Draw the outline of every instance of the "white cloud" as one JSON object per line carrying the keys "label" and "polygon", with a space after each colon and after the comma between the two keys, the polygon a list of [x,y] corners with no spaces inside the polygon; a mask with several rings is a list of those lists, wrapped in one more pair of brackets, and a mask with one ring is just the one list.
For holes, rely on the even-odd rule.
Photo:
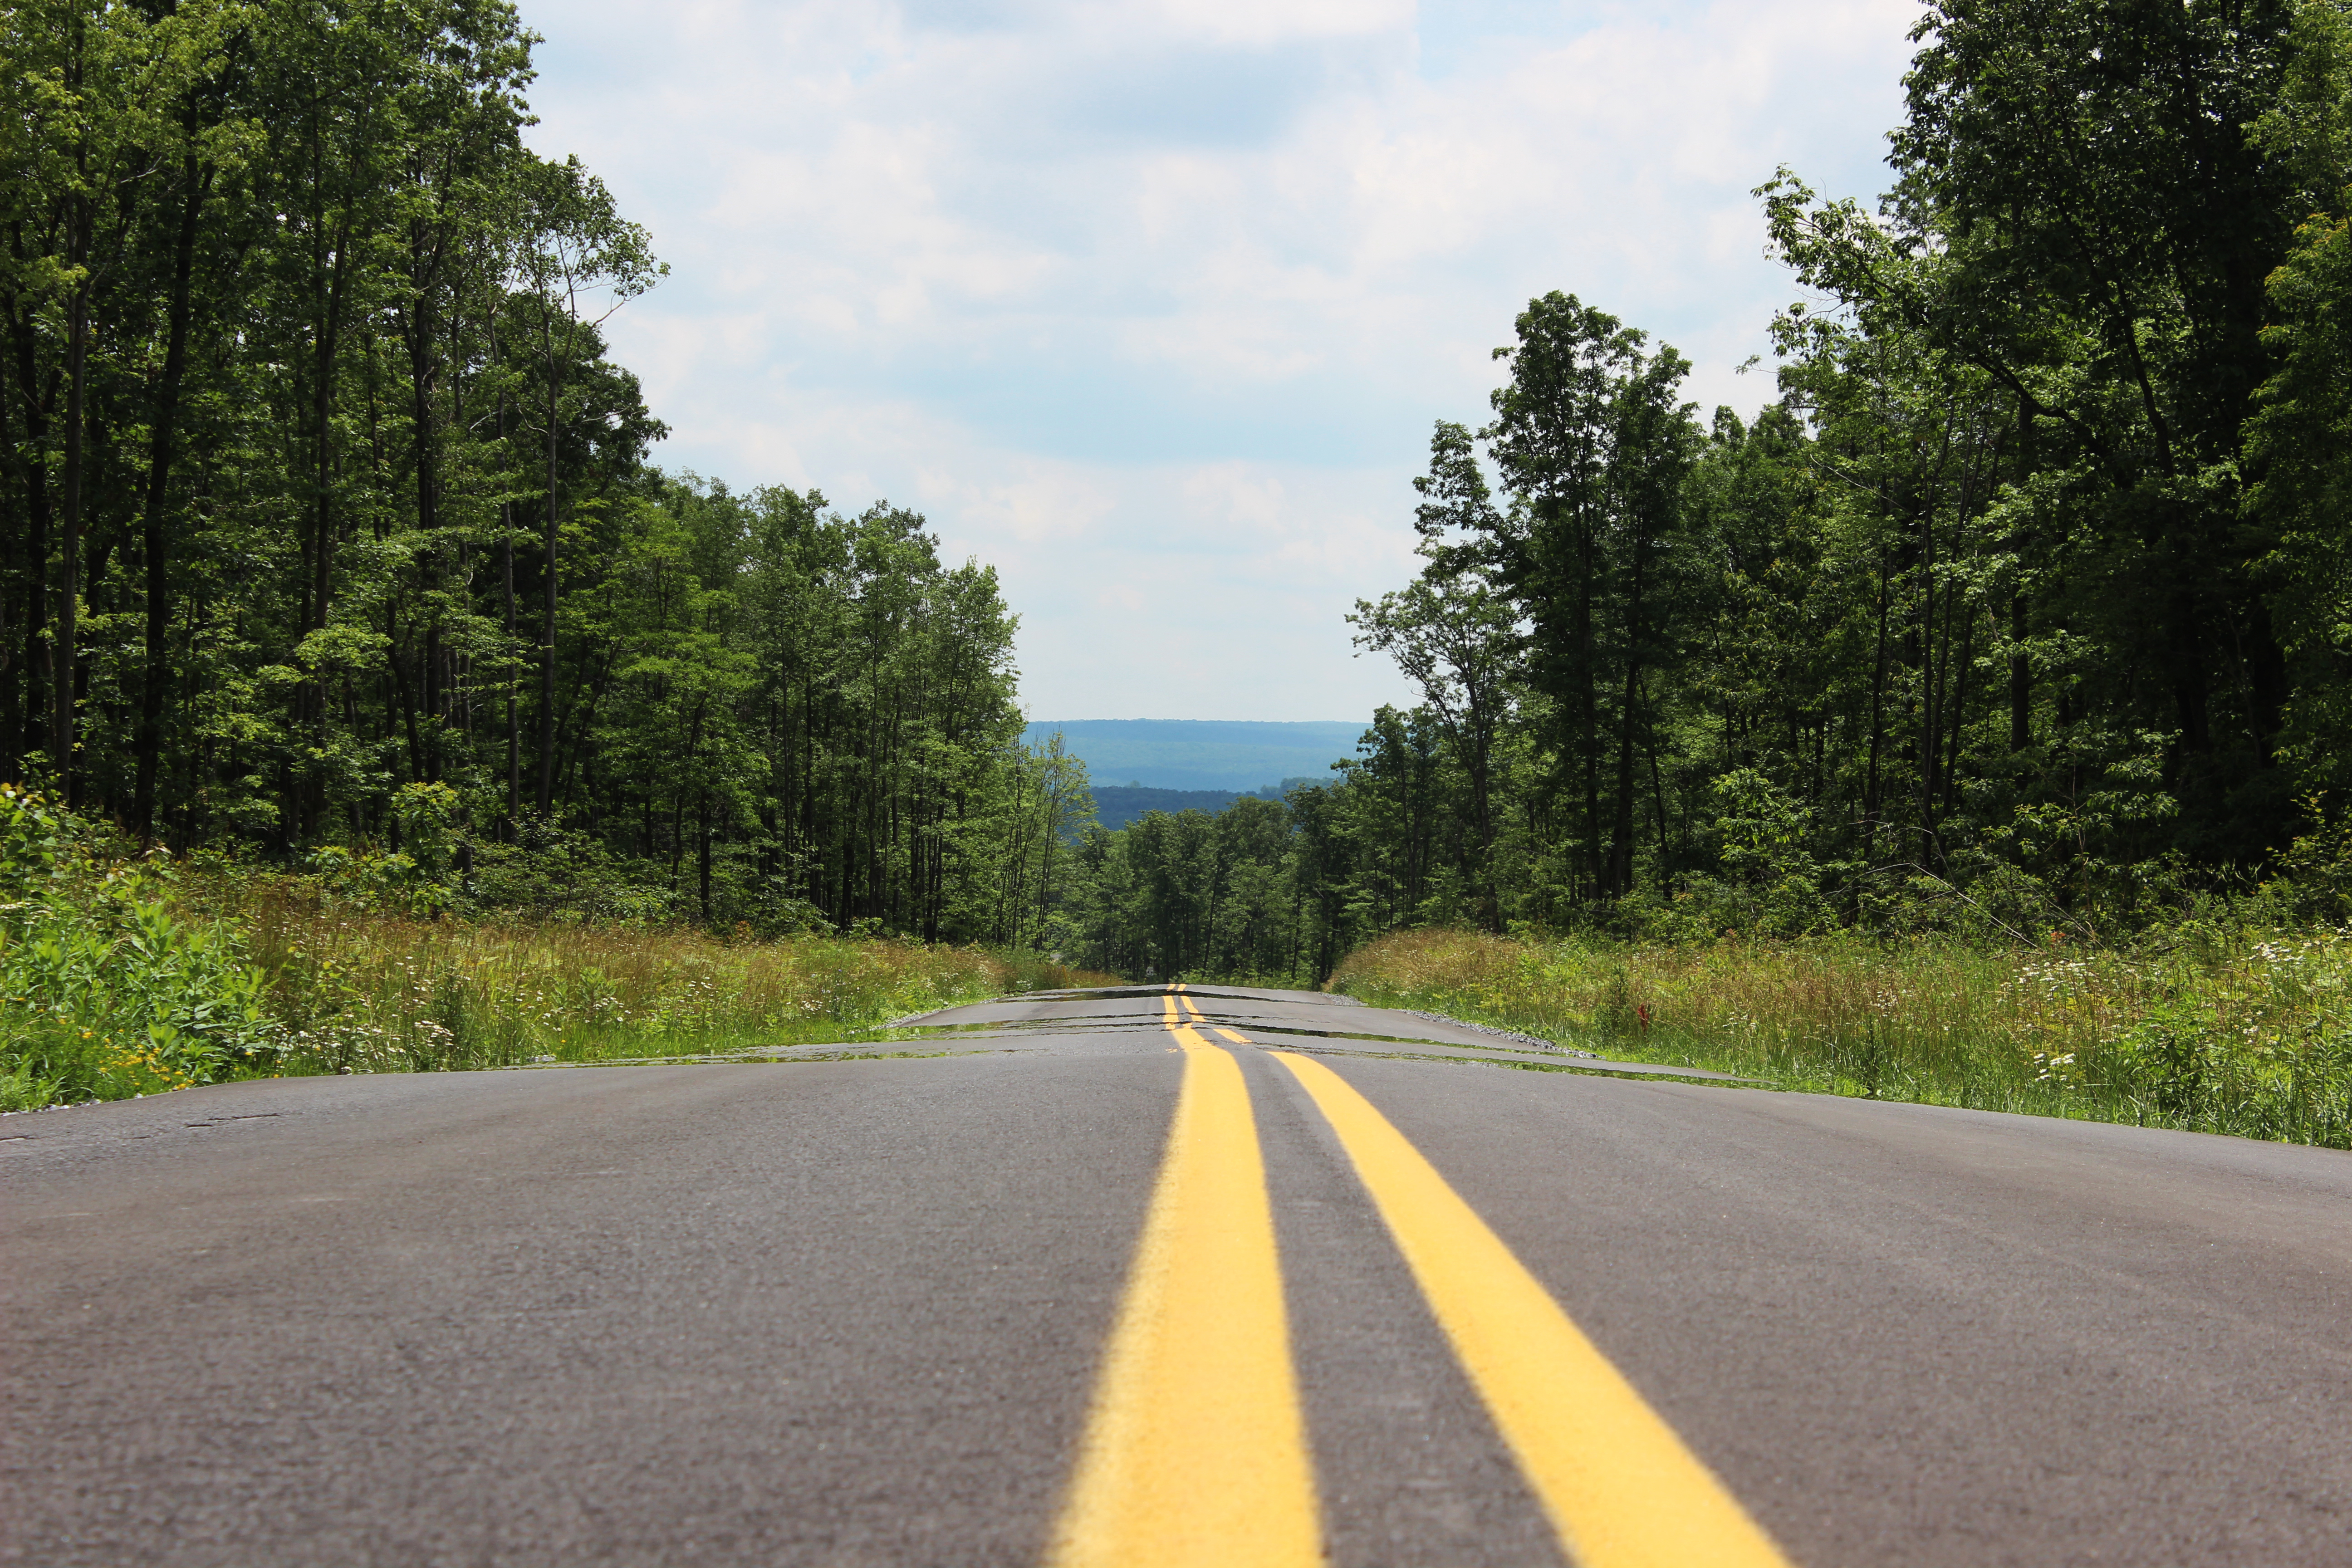
{"label": "white cloud", "polygon": [[1390,671],[1349,658],[1343,611],[1411,573],[1411,489],[1433,418],[1477,419],[1496,371],[1487,354],[1529,295],[1561,287],[1675,342],[1696,362],[1693,397],[1753,405],[1769,384],[1734,378],[1790,284],[1765,260],[1751,188],[1788,161],[1826,185],[1867,194],[1898,97],[1912,0],[1785,0],[1645,7],[1500,0],[1139,0],[1135,4],[580,0],[525,9],[545,33],[536,145],[581,154],[652,229],[673,279],[614,320],[613,341],[676,433],[661,458],[743,483],[815,484],[850,508],[878,495],[927,510],[949,551],[996,563],[1021,614],[1028,701],[1042,717],[1350,718],[1405,695]]}
{"label": "white cloud", "polygon": [[1262,45],[1296,40],[1375,35],[1411,26],[1415,10],[1410,0],[1160,0],[1160,4],[1129,7],[1101,5],[1103,13],[1153,17],[1179,35],[1192,34],[1223,44]]}

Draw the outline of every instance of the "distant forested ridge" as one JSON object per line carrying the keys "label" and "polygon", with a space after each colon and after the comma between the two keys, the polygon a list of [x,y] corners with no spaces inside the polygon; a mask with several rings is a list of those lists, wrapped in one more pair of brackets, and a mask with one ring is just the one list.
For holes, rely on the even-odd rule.
{"label": "distant forested ridge", "polygon": [[1097,823],[1108,829],[1118,829],[1151,812],[1172,813],[1192,810],[1213,814],[1222,811],[1242,796],[1238,791],[1162,789],[1139,785],[1107,785],[1097,784],[1092,788]]}
{"label": "distant forested ridge", "polygon": [[1051,749],[1023,746],[1009,616],[989,567],[941,562],[920,517],[880,503],[853,516],[781,487],[741,494],[646,464],[660,426],[599,326],[666,271],[593,174],[522,146],[532,37],[499,0],[27,5],[0,14],[0,776],[37,784],[139,838],[349,879],[404,877],[466,900],[788,928],[816,922],[1016,942],[1037,936],[1070,823],[1087,815],[1083,771]]}
{"label": "distant forested ridge", "polygon": [[1292,788],[1326,783],[1326,778],[1297,777],[1244,794],[1239,791],[1161,789],[1148,786],[1093,784],[1094,821],[1106,829],[1118,829],[1150,813],[1222,812],[1244,797],[1280,801]]}
{"label": "distant forested ridge", "polygon": [[2352,10],[2342,0],[2143,5],[2098,0],[1948,0],[1927,8],[1878,205],[1822,196],[1785,169],[1758,190],[1771,242],[1801,293],[1772,323],[1778,394],[1752,419],[1685,402],[1685,360],[1591,301],[1553,292],[1521,312],[1484,424],[1438,422],[1420,491],[1421,574],[1351,616],[1360,646],[1394,658],[1423,700],[1380,713],[1341,783],[1215,816],[1151,818],[1087,842],[1082,949],[1106,968],[1320,973],[1368,935],[1412,924],[1604,928],[1672,936],[1963,924],[1989,932],[2112,935],[2219,895],[2309,899],[2344,884],[2352,764]]}
{"label": "distant forested ridge", "polygon": [[1040,745],[1057,733],[1071,753],[1086,761],[1091,777],[1105,783],[1176,790],[1250,793],[1300,775],[1328,780],[1331,766],[1352,753],[1363,722],[1139,720],[1034,721],[1026,732],[1032,745]]}

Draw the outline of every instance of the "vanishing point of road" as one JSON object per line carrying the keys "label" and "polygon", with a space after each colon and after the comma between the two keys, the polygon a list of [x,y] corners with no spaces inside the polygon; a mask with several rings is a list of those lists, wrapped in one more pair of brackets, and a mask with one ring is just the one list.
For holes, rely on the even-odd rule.
{"label": "vanishing point of road", "polygon": [[2195,1135],[1766,1091],[1686,1070],[1580,1061],[1521,1040],[1308,993],[1181,986],[1020,996],[929,1015],[866,1045],[782,1049],[752,1062],[250,1082],[0,1121],[0,1563],[64,1565],[755,1564],[1208,1568],[1577,1563],[1593,1567],[2352,1563],[2352,1155]]}

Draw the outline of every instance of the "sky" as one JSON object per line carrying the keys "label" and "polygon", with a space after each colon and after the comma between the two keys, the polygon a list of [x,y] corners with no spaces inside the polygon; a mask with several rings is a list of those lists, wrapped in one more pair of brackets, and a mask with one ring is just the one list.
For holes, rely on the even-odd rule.
{"label": "sky", "polygon": [[1022,704],[1033,719],[1357,720],[1413,695],[1384,660],[1353,650],[1345,613],[1413,575],[1412,510],[1434,420],[1480,421],[1517,310],[1541,292],[1566,290],[1673,344],[1693,362],[1691,400],[1750,413],[1771,397],[1767,323],[1799,290],[1766,253],[1755,188],[1786,163],[1827,195],[1875,195],[1918,7],[1912,0],[1770,0],[1626,5],[1551,0],[521,0],[541,45],[530,143],[543,155],[578,154],[651,235],[670,276],[609,321],[610,343],[671,430],[654,460],[730,484],[814,487],[846,512],[881,499],[924,512],[948,559],[992,564],[1021,625]]}

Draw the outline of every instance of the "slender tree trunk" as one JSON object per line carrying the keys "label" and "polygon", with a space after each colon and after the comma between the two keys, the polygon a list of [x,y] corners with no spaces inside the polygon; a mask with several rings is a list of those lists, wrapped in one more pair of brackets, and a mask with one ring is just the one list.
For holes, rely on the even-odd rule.
{"label": "slender tree trunk", "polygon": [[423,779],[423,746],[411,682],[408,678],[397,623],[398,596],[394,595],[386,605],[388,647],[386,662],[392,676],[405,734],[412,779]]}
{"label": "slender tree trunk", "polygon": [[1669,830],[1656,729],[1656,718],[1645,697],[1643,705],[1646,748],[1653,787],[1658,861],[1656,881],[1662,891],[1670,884]]}
{"label": "slender tree trunk", "polygon": [[[505,700],[506,837],[514,842],[520,817],[520,736],[518,691],[520,669],[516,668],[508,681]],[[502,506],[501,571],[505,627],[509,649],[513,647],[518,632],[511,506]]]}
{"label": "slender tree trunk", "polygon": [[[520,670],[509,664],[504,694],[505,809],[499,833],[503,842],[518,842],[520,813],[519,712],[518,691]],[[500,502],[500,574],[504,628],[509,659],[512,658],[518,630],[518,608],[515,590],[514,521],[511,501]],[[499,452],[505,452],[508,432],[506,392],[502,384],[497,395],[494,428]],[[494,312],[488,319],[490,349],[494,361],[499,352],[498,320]]]}
{"label": "slender tree trunk", "polygon": [[546,491],[543,510],[542,607],[541,635],[541,734],[536,810],[543,818],[552,811],[556,745],[555,673],[558,595],[558,517],[557,496],[559,366],[552,342],[552,304],[543,300],[542,337],[547,363],[547,408]]}
{"label": "slender tree trunk", "polygon": [[54,531],[46,453],[48,432],[47,406],[38,389],[35,339],[30,309],[18,313],[12,311],[10,322],[16,376],[26,437],[18,468],[26,489],[27,519],[23,690],[25,695],[19,756],[46,750],[47,740],[44,709],[50,650],[48,641],[48,557]]}
{"label": "slender tree trunk", "polygon": [[1920,703],[1916,745],[1918,770],[1916,806],[1921,854],[1932,854],[1937,763],[1940,748],[1939,707],[1943,669],[1938,655],[1948,655],[1948,636],[1940,648],[1937,638],[1943,628],[1937,614],[1938,592],[1934,574],[1936,541],[1932,505],[1923,512],[1924,553],[1921,596],[1922,637],[1919,661]]}
{"label": "slender tree trunk", "polygon": [[1958,773],[1961,757],[1967,716],[1966,701],[1977,616],[1975,608],[1964,606],[1960,645],[1956,658],[1948,762],[1944,770],[1944,795],[1943,816],[1948,818],[1958,806]]}
{"label": "slender tree trunk", "polygon": [[1863,858],[1866,864],[1874,858],[1881,812],[1881,770],[1885,731],[1885,700],[1888,656],[1888,626],[1890,605],[1889,563],[1883,549],[1880,553],[1880,574],[1874,658],[1871,691],[1871,733],[1867,756],[1863,820]]}
{"label": "slender tree trunk", "polygon": [[176,239],[165,363],[156,402],[144,506],[145,625],[144,668],[139,725],[135,744],[136,766],[133,815],[142,844],[152,844],[164,704],[171,676],[168,637],[170,620],[170,537],[165,510],[189,327],[194,241],[208,180],[201,177],[193,153],[184,163],[184,202]]}
{"label": "slender tree trunk", "polygon": [[[10,613],[15,607],[13,589],[20,565],[16,558],[19,527],[13,508],[0,501],[0,779],[14,780],[22,777],[17,752],[23,710],[22,668],[12,644]],[[9,356],[0,353],[0,453],[17,450],[10,433]],[[15,478],[13,464],[0,477]]]}
{"label": "slender tree trunk", "polygon": [[2031,744],[2032,670],[2025,647],[2028,632],[2026,596],[2022,590],[2012,584],[2009,601],[2010,638],[2012,649],[2009,658],[2010,751],[2016,752],[2024,752]]}
{"label": "slender tree trunk", "polygon": [[[86,284],[75,290],[69,305],[67,421],[61,520],[59,597],[51,702],[51,761],[61,795],[71,805],[79,805],[79,777],[75,766],[76,722],[75,689],[77,620],[84,477],[86,377],[89,291]],[[75,263],[79,265],[85,247],[76,241]],[[78,235],[87,219],[76,218]]]}
{"label": "slender tree trunk", "polygon": [[412,435],[417,528],[425,541],[418,554],[419,585],[425,599],[421,660],[425,742],[423,777],[428,782],[439,781],[442,745],[447,705],[440,616],[435,598],[441,562],[437,488],[437,443],[433,395],[436,367],[433,352],[434,328],[427,276],[410,300],[401,325],[409,364]]}
{"label": "slender tree trunk", "polygon": [[[1632,889],[1634,822],[1634,736],[1641,666],[1637,654],[1629,654],[1621,720],[1610,848],[1603,892],[1610,896],[1621,896]],[[1637,585],[1634,601],[1638,614],[1639,592]]]}
{"label": "slender tree trunk", "polygon": [[1647,550],[1637,536],[1632,546],[1632,570],[1626,615],[1626,671],[1622,696],[1611,839],[1603,892],[1614,898],[1632,890],[1634,825],[1634,742],[1645,633],[1643,616]]}
{"label": "slender tree trunk", "polygon": [[[2032,687],[2031,663],[2026,648],[2029,633],[2029,609],[2024,587],[2012,574],[2009,601],[2009,630],[2011,650],[2009,659],[2010,748],[2012,752],[2025,752],[2032,742],[2031,710]],[[2036,426],[2032,410],[2021,394],[2018,418],[2018,482],[2021,487],[2033,477]],[[2017,552],[2021,558],[2027,552],[2021,547]]]}
{"label": "slender tree trunk", "polygon": [[1580,530],[1579,543],[1580,553],[1578,639],[1580,668],[1580,692],[1583,732],[1586,858],[1588,887],[1599,887],[1603,883],[1601,835],[1599,813],[1599,770],[1602,743],[1599,730],[1597,650],[1592,602],[1592,584],[1596,566],[1594,542],[1589,527]]}
{"label": "slender tree trunk", "polygon": [[[77,632],[86,431],[86,379],[89,298],[89,261],[92,217],[89,198],[78,191],[66,204],[67,261],[81,273],[68,300],[66,433],[61,506],[59,600],[52,668],[50,760],[60,795],[69,806],[79,805],[79,781],[75,764]],[[84,25],[78,13],[73,23],[73,59],[66,73],[67,86],[79,91],[83,82]],[[76,149],[76,174],[87,180],[88,153],[86,142]]]}
{"label": "slender tree trunk", "polygon": [[713,919],[712,881],[712,837],[709,795],[706,790],[701,796],[698,811],[699,902],[703,922],[708,926]]}
{"label": "slender tree trunk", "polygon": [[[312,574],[304,632],[324,629],[331,607],[335,519],[332,503],[333,464],[332,416],[335,364],[339,351],[341,314],[349,270],[350,226],[348,218],[333,243],[334,253],[313,350],[312,421],[313,425],[314,544],[310,563]],[[299,795],[299,807],[289,826],[290,838],[305,835],[313,823],[323,781],[307,779]],[[321,681],[304,682],[302,703],[317,742],[323,747],[327,694]],[[316,232],[323,237],[325,230],[322,213]]]}

